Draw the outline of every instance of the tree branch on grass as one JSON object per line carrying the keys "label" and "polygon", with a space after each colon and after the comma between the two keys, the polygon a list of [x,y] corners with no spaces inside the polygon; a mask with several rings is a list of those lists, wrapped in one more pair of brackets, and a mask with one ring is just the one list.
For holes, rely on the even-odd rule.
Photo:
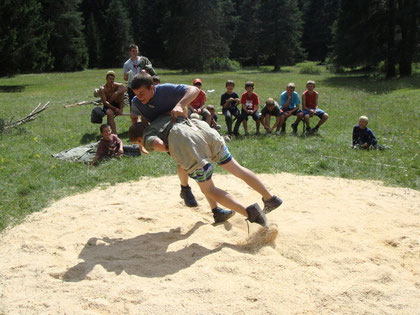
{"label": "tree branch on grass", "polygon": [[49,102],[45,103],[42,107],[40,102],[29,114],[22,118],[15,121],[13,121],[13,117],[10,121],[5,121],[2,119],[0,119],[0,133],[9,129],[18,127],[20,125],[33,120],[35,119],[37,115],[47,109]]}

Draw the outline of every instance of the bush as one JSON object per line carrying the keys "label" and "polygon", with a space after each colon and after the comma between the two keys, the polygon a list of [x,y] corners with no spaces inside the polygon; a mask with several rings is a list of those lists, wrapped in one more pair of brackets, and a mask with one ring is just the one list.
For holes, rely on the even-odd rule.
{"label": "bush", "polygon": [[240,69],[240,65],[239,62],[232,60],[228,58],[221,58],[215,57],[217,58],[211,58],[205,61],[203,67],[205,72],[210,71],[235,71]]}
{"label": "bush", "polygon": [[300,69],[299,73],[302,74],[308,74],[317,75],[321,73],[320,69],[318,68],[317,67],[315,63],[311,62],[304,62],[306,63],[301,63],[297,65],[300,66]]}

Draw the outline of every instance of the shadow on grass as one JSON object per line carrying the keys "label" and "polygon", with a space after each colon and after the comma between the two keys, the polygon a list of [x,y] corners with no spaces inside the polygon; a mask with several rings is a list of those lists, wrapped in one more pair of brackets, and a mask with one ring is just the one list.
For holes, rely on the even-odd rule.
{"label": "shadow on grass", "polygon": [[16,93],[24,91],[24,89],[28,86],[30,85],[26,84],[24,85],[0,85],[0,93]]}
{"label": "shadow on grass", "polygon": [[342,87],[355,90],[362,90],[368,93],[381,94],[386,94],[399,89],[420,89],[420,76],[415,76],[408,78],[399,78],[391,79],[379,78],[366,75],[356,75],[358,76],[350,75],[348,76],[344,75],[338,76],[330,77],[320,81],[324,84],[333,87],[338,88]]}
{"label": "shadow on grass", "polygon": [[97,133],[87,133],[83,135],[80,141],[81,144],[87,144],[93,142],[100,141],[98,140],[102,137]]}

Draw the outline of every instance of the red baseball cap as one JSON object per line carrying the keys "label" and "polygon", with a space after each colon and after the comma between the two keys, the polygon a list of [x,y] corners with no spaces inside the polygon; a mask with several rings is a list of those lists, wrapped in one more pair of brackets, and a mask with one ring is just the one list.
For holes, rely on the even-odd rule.
{"label": "red baseball cap", "polygon": [[197,78],[193,81],[193,85],[194,85],[197,83],[203,84],[202,83],[201,79]]}

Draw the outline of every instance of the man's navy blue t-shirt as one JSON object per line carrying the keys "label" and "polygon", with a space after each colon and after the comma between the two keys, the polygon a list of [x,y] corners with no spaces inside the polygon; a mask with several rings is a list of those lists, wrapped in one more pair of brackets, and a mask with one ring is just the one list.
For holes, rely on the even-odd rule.
{"label": "man's navy blue t-shirt", "polygon": [[135,96],[132,100],[130,111],[132,115],[145,117],[150,123],[160,115],[170,112],[186,93],[188,86],[181,84],[174,84],[166,83],[164,84],[160,84],[155,86],[155,91],[154,95],[150,101],[146,104],[141,103],[139,99]]}

